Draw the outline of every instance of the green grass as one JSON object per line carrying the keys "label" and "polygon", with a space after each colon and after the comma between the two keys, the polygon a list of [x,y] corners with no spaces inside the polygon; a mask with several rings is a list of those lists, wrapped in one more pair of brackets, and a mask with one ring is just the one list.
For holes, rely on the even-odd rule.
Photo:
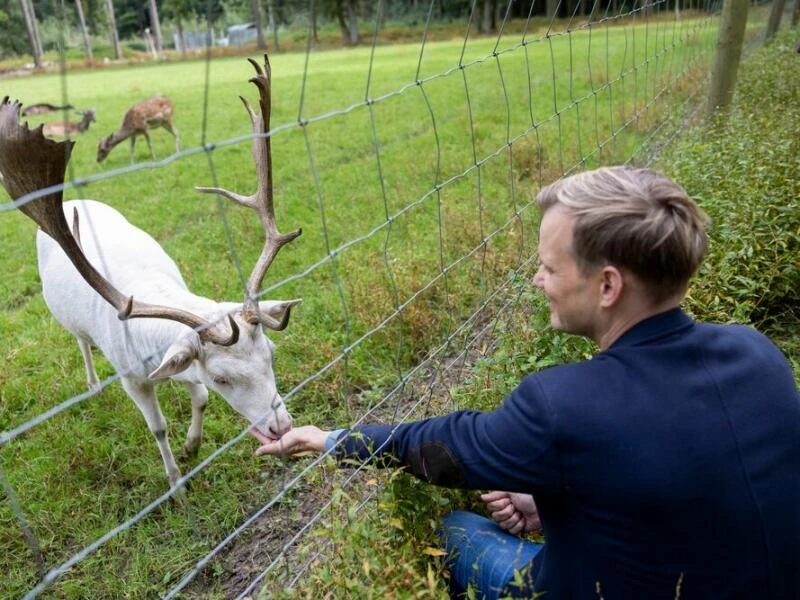
{"label": "green grass", "polygon": [[[304,297],[287,331],[271,336],[278,345],[277,367],[282,391],[289,391],[348,350],[346,358],[300,389],[288,402],[297,422],[328,426],[345,424],[359,417],[484,301],[535,248],[535,214],[526,208],[536,187],[571,169],[626,160],[638,150],[648,132],[704,80],[716,22],[659,20],[647,24],[639,16],[633,24],[596,27],[518,46],[519,37],[503,39],[494,57],[495,39],[429,43],[421,60],[419,44],[377,47],[369,79],[369,48],[312,53],[303,90],[304,54],[273,56],[273,128],[286,125],[272,138],[278,225],[283,231],[302,226],[304,234],[280,253],[264,285],[273,285],[322,261],[304,278],[278,286],[269,297]],[[154,441],[133,404],[117,383],[31,430],[0,449],[0,462],[39,541],[47,568],[57,565],[166,491],[166,479]],[[247,141],[189,155],[160,167],[125,172],[66,191],[66,198],[89,197],[106,201],[154,236],[178,263],[192,291],[220,299],[237,300],[263,239],[253,214],[192,190],[195,185],[219,185],[248,194],[255,186]],[[79,563],[53,587],[58,598],[156,597],[178,582],[199,558],[273,495],[300,465],[253,458],[254,443],[249,439],[232,447],[191,480],[188,508],[167,503]],[[68,176],[81,180],[128,166],[128,150],[123,143],[102,165],[95,162],[96,139],[116,129],[125,110],[139,99],[158,93],[171,96],[184,150],[249,134],[249,122],[236,96],[255,97],[246,60],[237,58],[74,73],[2,80],[0,93],[30,103],[60,101],[64,88],[73,106],[97,110],[97,122],[78,139]],[[73,338],[50,317],[40,294],[35,262],[34,227],[21,213],[0,212],[0,360],[0,432],[13,428],[85,389],[82,361]],[[281,521],[280,530],[251,533],[286,542],[304,523],[314,502],[337,493],[331,514],[352,512],[349,529],[375,544],[375,532],[389,523],[396,552],[358,552],[346,542],[336,518],[321,525],[318,532],[344,553],[321,589],[335,589],[350,574],[376,597],[413,589],[425,597],[444,593],[439,577],[413,558],[430,537],[433,516],[414,520],[420,505],[448,506],[452,498],[405,482],[401,498],[392,487],[375,492],[379,512],[356,510],[361,497],[337,475],[315,468],[274,511],[303,518]],[[0,595],[18,597],[38,581],[35,564],[8,502],[0,502]],[[181,465],[185,472],[241,431],[246,424],[218,397],[211,397],[199,458]],[[187,395],[176,385],[165,385],[159,392],[174,449],[181,444],[191,414]],[[189,596],[222,597],[226,582],[241,566],[219,559],[189,589]],[[159,159],[173,151],[172,137],[158,130],[151,137]],[[111,366],[98,356],[100,377],[113,375]],[[147,161],[146,144],[138,142],[137,161]],[[486,247],[440,274],[490,238]],[[326,261],[330,250],[358,240]],[[397,515],[395,521],[380,521],[384,511]],[[365,567],[385,583],[377,586]],[[466,69],[456,68],[463,50]]]}

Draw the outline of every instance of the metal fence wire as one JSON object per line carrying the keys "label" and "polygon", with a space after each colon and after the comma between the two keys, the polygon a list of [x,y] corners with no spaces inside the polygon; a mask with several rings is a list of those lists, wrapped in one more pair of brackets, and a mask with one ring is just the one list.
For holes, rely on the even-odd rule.
{"label": "metal fence wire", "polygon": [[[380,72],[377,16],[359,100],[330,107],[312,101],[318,72],[311,67],[317,55],[309,33],[295,119],[272,123],[272,140],[292,135],[305,158],[306,189],[313,195],[302,211],[318,234],[319,255],[261,291],[264,298],[285,290],[326,288],[335,306],[321,307],[317,327],[335,332],[325,352],[287,341],[284,351],[298,354],[297,372],[285,374],[280,352],[275,367],[291,388],[281,389],[297,423],[307,422],[303,408],[321,396],[350,420],[346,425],[381,419],[399,423],[452,410],[458,404],[450,392],[472,376],[474,363],[492,352],[493,332],[518,318],[536,262],[536,217],[532,199],[537,187],[572,172],[614,162],[647,165],[679,129],[706,86],[716,40],[719,4],[710,0],[679,12],[667,1],[571,3],[573,13],[566,19],[543,21],[532,2],[526,19],[510,21],[510,1],[492,38],[476,36],[477,0],[464,24],[463,41],[444,59],[429,63],[433,18],[439,2],[430,0],[422,39],[402,47],[417,67],[406,80],[390,88],[376,82]],[[167,492],[166,479],[129,495],[130,506],[103,535],[87,541],[79,531],[89,515],[74,513],[70,522],[53,522],[45,513],[46,499],[70,473],[48,472],[35,495],[28,484],[27,461],[48,459],[26,456],[28,441],[89,403],[101,402],[104,388],[118,385],[119,373],[103,379],[100,393],[77,390],[42,413],[21,419],[7,407],[26,395],[0,376],[0,480],[2,487],[0,522],[0,596],[34,598],[51,591],[68,598],[92,588],[99,597],[110,597],[96,568],[86,566],[86,558],[105,552],[121,578],[126,570],[113,559],[144,519],[163,520],[165,532],[179,520],[198,531],[214,514],[192,503],[203,487],[194,483],[210,469],[235,461],[249,430],[243,426],[197,463]],[[153,594],[166,598],[199,596],[213,565],[270,519],[278,525],[252,561],[238,569],[238,580],[223,587],[227,596],[241,598],[297,585],[330,546],[324,543],[299,551],[310,535],[337,514],[330,510],[338,489],[357,499],[350,516],[366,513],[379,489],[364,483],[363,466],[321,476],[327,456],[301,461],[272,461],[265,476],[255,465],[251,483],[265,490],[260,505],[248,504],[230,522],[225,536],[196,536],[192,561],[152,567]],[[161,159],[85,175],[71,172],[62,189],[76,193],[94,183],[125,177],[156,178],[177,164],[204,157],[209,178],[217,185],[217,155],[227,148],[250,146],[252,134],[209,140],[207,124],[212,118],[210,55],[207,60],[201,143]],[[352,190],[338,188],[337,171],[356,159],[370,188],[371,206],[350,206],[379,214],[368,227],[352,227],[338,215]],[[27,341],[22,319],[10,318],[13,307],[0,306],[4,360]],[[218,212],[241,287],[247,278],[230,215],[221,204]],[[414,180],[398,180],[395,158],[402,147],[423,148]],[[391,366],[370,386],[357,362],[378,348]],[[383,288],[360,293],[350,271],[354,260],[367,261]],[[344,147],[336,134],[357,120],[365,133],[360,148]],[[41,191],[0,205],[0,225],[22,205],[53,190]],[[434,265],[416,263],[415,246],[424,238],[435,250]],[[286,518],[286,502],[303,505],[302,519]],[[170,500],[188,483],[188,507]],[[408,119],[399,135],[386,127],[387,120]],[[487,113],[500,115],[501,127],[486,130]],[[444,90],[458,90],[459,103],[441,101]],[[114,455],[111,472],[127,459]],[[47,395],[47,385],[30,393]]]}

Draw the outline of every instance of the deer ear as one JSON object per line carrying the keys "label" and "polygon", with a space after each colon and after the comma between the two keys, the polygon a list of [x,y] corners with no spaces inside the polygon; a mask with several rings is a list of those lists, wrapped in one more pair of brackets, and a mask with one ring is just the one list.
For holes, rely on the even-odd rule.
{"label": "deer ear", "polygon": [[199,351],[197,345],[192,343],[190,339],[183,339],[172,344],[167,351],[161,363],[158,368],[149,374],[148,378],[152,380],[167,378],[175,375],[187,369],[194,359],[198,357]]}
{"label": "deer ear", "polygon": [[303,299],[295,299],[287,301],[263,301],[259,302],[259,311],[264,318],[262,322],[266,326],[271,329],[279,331],[285,329],[288,324],[291,308],[300,303]]}

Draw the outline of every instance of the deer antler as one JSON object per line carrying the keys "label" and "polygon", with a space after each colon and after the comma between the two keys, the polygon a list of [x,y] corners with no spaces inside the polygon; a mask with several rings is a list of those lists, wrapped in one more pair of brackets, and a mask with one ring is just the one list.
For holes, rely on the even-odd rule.
{"label": "deer antler", "polygon": [[274,318],[259,311],[258,295],[264,276],[281,247],[295,239],[302,233],[302,228],[287,234],[280,233],[276,227],[273,198],[270,124],[271,104],[271,70],[268,57],[264,54],[264,70],[254,59],[248,59],[256,71],[256,75],[248,80],[258,88],[260,97],[260,115],[255,113],[246,98],[239,96],[249,115],[253,130],[252,154],[256,166],[258,181],[257,191],[248,197],[220,188],[196,187],[199,192],[219,194],[239,204],[253,209],[258,214],[265,232],[265,243],[260,256],[247,281],[243,315],[247,321],[254,324],[261,323],[272,329],[281,330],[285,325],[286,318],[281,322]]}
{"label": "deer antler", "polygon": [[[91,265],[80,247],[77,217],[74,222],[75,233],[71,232],[63,213],[63,193],[61,189],[27,202],[17,208],[37,223],[39,227],[59,244],[85,280],[108,302],[117,309],[120,319],[147,317],[169,319],[199,330],[201,340],[223,345],[232,345],[238,340],[239,330],[230,315],[229,320],[232,330],[230,336],[224,337],[209,326],[209,322],[187,311],[139,302],[121,293]],[[36,191],[63,183],[66,168],[74,142],[70,141],[58,142],[44,138],[41,125],[31,131],[27,124],[19,125],[19,116],[21,105],[18,100],[11,104],[6,96],[0,105],[0,170],[3,174],[3,185],[14,200]]]}

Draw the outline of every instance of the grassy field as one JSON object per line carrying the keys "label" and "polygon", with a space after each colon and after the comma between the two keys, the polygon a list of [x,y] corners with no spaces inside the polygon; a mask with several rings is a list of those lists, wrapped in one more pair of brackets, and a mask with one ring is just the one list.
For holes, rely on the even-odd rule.
{"label": "grassy field", "polygon": [[[638,18],[519,44],[520,37],[431,43],[389,46],[303,54],[273,56],[273,156],[278,225],[283,231],[303,227],[304,234],[280,254],[266,280],[271,298],[304,298],[287,331],[270,336],[278,345],[277,366],[282,392],[296,389],[287,402],[296,422],[338,426],[358,419],[492,295],[535,249],[535,213],[527,207],[537,186],[569,170],[626,160],[635,154],[652,129],[677,111],[706,75],[717,21]],[[249,63],[239,58],[92,71],[1,80],[0,93],[27,103],[69,101],[78,108],[95,108],[98,121],[77,140],[68,177],[88,183],[64,193],[67,198],[95,198],[109,203],[155,237],[179,265],[192,291],[218,299],[238,300],[263,236],[252,214],[192,189],[213,184],[249,194],[256,186],[247,138],[249,122],[237,96],[255,98]],[[39,544],[45,570],[58,565],[161,495],[168,487],[155,444],[135,406],[116,383],[17,437],[0,449],[0,465]],[[165,503],[71,569],[53,588],[53,598],[152,598],[167,592],[211,548],[285,485],[303,464],[254,459],[255,442],[247,439],[230,447],[191,480],[188,507]],[[82,361],[74,340],[49,314],[39,291],[32,222],[14,210],[0,213],[0,360],[0,432],[8,431],[85,390]],[[129,169],[126,143],[114,150],[104,164],[95,162],[96,139],[115,130],[129,105],[156,92],[172,97],[184,155],[177,160],[149,164],[144,141],[137,143],[137,169]],[[333,493],[334,509],[350,506],[350,496],[332,492],[342,480],[322,468],[311,470],[276,506],[276,516],[243,537],[280,549],[305,523],[313,505]],[[0,505],[0,597],[19,597],[38,582],[36,557],[20,532],[17,515],[7,497]],[[199,458],[181,464],[185,472],[243,430],[246,424],[218,397],[211,397]],[[222,597],[230,593],[229,581],[240,572],[260,572],[265,556],[252,566],[215,559],[185,592],[191,597]],[[159,389],[174,449],[182,442],[191,409],[182,388],[168,384]],[[414,516],[414,489],[399,506],[398,536],[391,545],[405,556],[403,529]],[[407,586],[433,596],[443,594],[442,583],[432,574]],[[151,135],[158,159],[174,152],[172,137],[162,130]],[[398,560],[388,579],[394,587],[416,572]],[[100,378],[113,376],[111,365],[97,356]],[[353,530],[370,525],[355,512]],[[377,502],[399,503],[376,490]]]}

